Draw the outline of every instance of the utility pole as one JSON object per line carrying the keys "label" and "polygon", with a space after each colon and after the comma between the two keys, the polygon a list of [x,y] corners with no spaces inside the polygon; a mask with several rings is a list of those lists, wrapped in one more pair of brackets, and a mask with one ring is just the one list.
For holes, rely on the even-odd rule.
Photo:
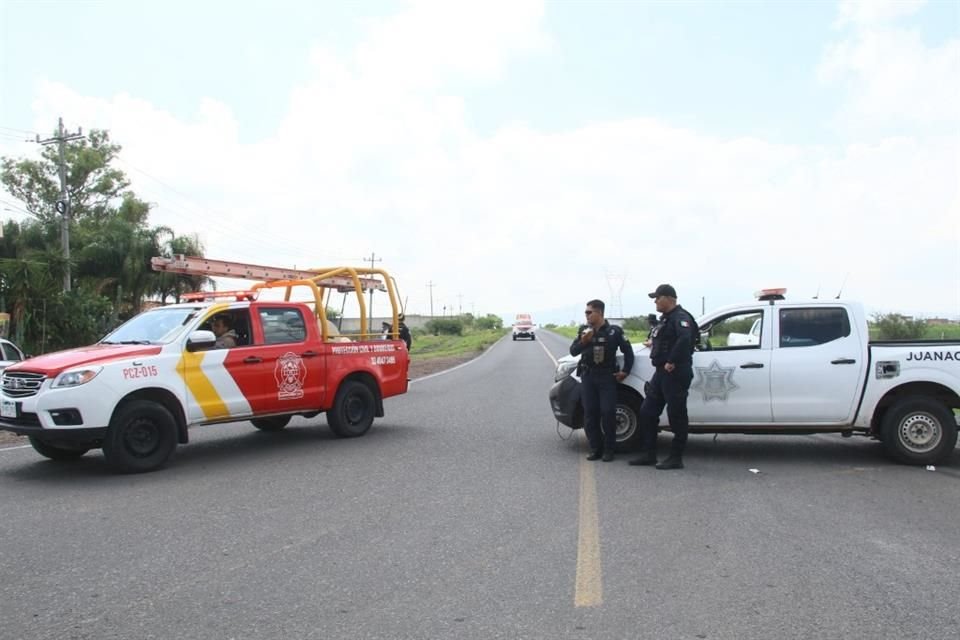
{"label": "utility pole", "polygon": [[462,311],[462,301],[463,295],[461,294],[457,294],[458,300],[458,315],[462,316],[463,312]]}
{"label": "utility pole", "polygon": [[71,287],[70,247],[69,240],[69,228],[71,216],[71,205],[67,188],[65,153],[65,143],[71,141],[83,138],[82,129],[78,128],[77,133],[67,135],[64,129],[62,116],[60,117],[57,136],[42,141],[37,134],[36,143],[46,146],[57,142],[59,150],[59,174],[61,190],[60,200],[56,203],[56,210],[62,216],[61,225],[61,238],[62,250],[65,261],[65,269],[63,287],[64,292],[69,292]]}
{"label": "utility pole", "polygon": [[434,316],[433,302],[433,298],[432,291],[434,286],[437,286],[431,281],[427,285],[429,290],[430,298],[430,315],[432,319]]}
{"label": "utility pole", "polygon": [[[373,332],[372,320],[373,314],[372,315],[373,297],[373,288],[369,288],[369,298],[370,298],[368,314],[368,332],[371,333]],[[382,261],[382,258],[376,258],[374,252],[371,252],[371,256],[368,258],[361,258],[365,261],[369,261],[371,270],[374,268],[374,263]]]}

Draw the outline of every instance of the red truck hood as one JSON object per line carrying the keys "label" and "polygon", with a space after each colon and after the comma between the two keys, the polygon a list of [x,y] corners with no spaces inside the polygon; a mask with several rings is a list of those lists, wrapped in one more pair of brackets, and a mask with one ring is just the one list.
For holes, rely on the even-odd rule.
{"label": "red truck hood", "polygon": [[161,345],[105,345],[97,344],[38,356],[6,368],[5,372],[20,371],[26,371],[43,373],[49,376],[54,376],[67,369],[91,363],[101,364],[109,361],[140,356],[155,355],[161,352]]}

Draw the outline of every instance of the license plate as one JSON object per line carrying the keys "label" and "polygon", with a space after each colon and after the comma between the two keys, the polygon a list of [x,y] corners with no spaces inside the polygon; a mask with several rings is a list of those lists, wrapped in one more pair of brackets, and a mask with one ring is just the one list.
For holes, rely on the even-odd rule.
{"label": "license plate", "polygon": [[17,407],[15,402],[7,400],[2,400],[2,403],[0,403],[0,416],[7,418],[17,418]]}

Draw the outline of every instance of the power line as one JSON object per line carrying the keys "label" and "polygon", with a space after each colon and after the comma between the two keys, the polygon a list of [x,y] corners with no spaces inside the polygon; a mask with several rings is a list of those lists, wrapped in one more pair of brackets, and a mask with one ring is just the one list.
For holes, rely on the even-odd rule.
{"label": "power line", "polygon": [[[203,205],[195,201],[188,195],[124,159],[118,157],[116,160],[153,181],[166,190],[179,196],[179,201],[166,195],[160,196],[159,192],[138,186],[138,190],[145,190],[157,196],[164,203],[159,207],[164,211],[170,211],[194,225],[200,224],[204,229],[221,237],[228,236],[244,240],[261,251],[265,246],[265,241],[270,243],[270,247],[288,254],[292,246],[291,237],[282,237],[267,231],[264,225],[257,230],[248,232],[234,225],[206,224],[207,220],[215,216],[219,221],[232,217],[220,210]],[[315,246],[300,245],[294,247],[303,253],[314,253]],[[346,255],[342,254],[327,254],[332,258],[344,260]],[[170,201],[175,202],[177,206],[170,206]],[[326,265],[310,265],[314,266],[328,266]]]}
{"label": "power line", "polygon": [[33,136],[37,135],[36,131],[10,127],[0,126],[0,130],[10,131],[18,133],[25,133]]}

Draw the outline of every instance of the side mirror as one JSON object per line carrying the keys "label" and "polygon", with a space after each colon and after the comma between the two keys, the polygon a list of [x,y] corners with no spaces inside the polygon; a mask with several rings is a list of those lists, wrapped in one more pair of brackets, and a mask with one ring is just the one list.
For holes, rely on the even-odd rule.
{"label": "side mirror", "polygon": [[187,351],[193,352],[194,351],[206,349],[212,347],[216,341],[216,337],[214,333],[208,330],[198,330],[193,332],[188,336],[187,343]]}
{"label": "side mirror", "polygon": [[696,350],[704,351],[708,351],[712,349],[712,346],[709,339],[710,335],[709,330],[700,332]]}

